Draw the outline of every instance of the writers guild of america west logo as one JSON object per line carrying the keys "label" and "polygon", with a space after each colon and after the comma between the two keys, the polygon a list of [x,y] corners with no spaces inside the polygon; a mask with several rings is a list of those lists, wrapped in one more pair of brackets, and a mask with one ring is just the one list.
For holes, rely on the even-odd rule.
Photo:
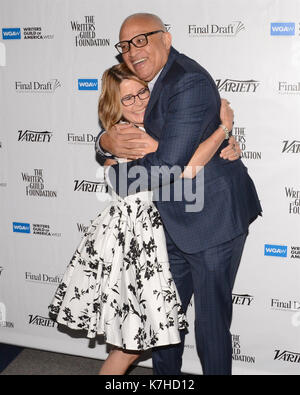
{"label": "writers guild of america west logo", "polygon": [[210,37],[208,36],[217,37],[234,37],[243,30],[245,30],[244,24],[240,21],[235,21],[228,24],[223,25],[215,24],[208,24],[200,26],[194,25],[188,25],[188,33],[190,37]]}
{"label": "writers guild of america west logo", "polygon": [[299,154],[300,152],[300,140],[284,140],[283,142],[283,146],[282,153],[289,154]]}
{"label": "writers guild of america west logo", "polygon": [[15,83],[15,91],[18,93],[54,93],[61,85],[60,81],[57,79],[52,79],[48,81],[39,82],[41,81],[31,81],[27,82],[17,81]]}
{"label": "writers guild of america west logo", "polygon": [[29,315],[29,325],[33,325],[45,327],[50,327],[52,328],[56,326],[57,324],[57,323],[48,317],[44,317],[39,315],[31,315],[33,314]]}
{"label": "writers guild of america west logo", "polygon": [[289,205],[288,206],[288,213],[292,215],[294,214],[295,215],[300,214],[300,190],[297,190],[292,187],[285,187],[285,195],[288,200]]}
{"label": "writers guild of america west logo", "polygon": [[292,363],[300,363],[300,353],[286,350],[283,351],[279,350],[275,350],[275,355],[274,360]]}
{"label": "writers guild of america west logo", "polygon": [[104,47],[110,46],[110,38],[96,38],[96,33],[95,16],[84,16],[83,22],[71,21],[71,25],[72,31],[76,33],[75,40],[75,47],[85,47],[89,46]]}
{"label": "writers guild of america west logo", "polygon": [[255,93],[260,84],[260,82],[256,80],[241,80],[227,79],[221,80],[223,79],[217,79],[216,82],[217,87],[219,91],[219,92],[244,93]]}
{"label": "writers guild of america west logo", "polygon": [[251,364],[255,364],[255,357],[246,355],[242,352],[241,338],[240,335],[232,334],[232,360],[235,361],[243,362]]}
{"label": "writers guild of america west logo", "polygon": [[41,131],[43,132],[28,130],[22,131],[24,130],[19,130],[18,132],[19,136],[18,137],[18,141],[23,142],[40,142],[44,143],[44,142],[48,143],[50,142],[52,137],[53,137],[53,133],[48,131]]}
{"label": "writers guild of america west logo", "polygon": [[235,138],[239,143],[242,151],[241,155],[242,159],[244,159],[261,160],[262,156],[262,153],[257,151],[252,151],[248,149],[247,148],[247,139],[246,128],[244,127],[234,127],[232,131],[232,133]]}
{"label": "writers guild of america west logo", "polygon": [[34,169],[34,174],[32,175],[27,174],[29,173],[22,173],[22,177],[23,181],[27,184],[26,187],[26,196],[37,197],[56,198],[57,196],[57,191],[49,190],[45,189],[45,183],[43,173],[43,169]]}

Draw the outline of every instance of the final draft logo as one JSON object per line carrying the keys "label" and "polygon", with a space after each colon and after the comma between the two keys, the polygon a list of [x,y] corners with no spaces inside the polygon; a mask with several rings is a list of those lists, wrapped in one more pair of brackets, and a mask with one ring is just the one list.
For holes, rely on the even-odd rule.
{"label": "final draft logo", "polygon": [[60,275],[55,275],[55,276],[43,273],[37,273],[25,272],[25,281],[27,282],[31,282],[35,283],[44,284],[54,285],[56,286],[60,284],[62,280],[62,276]]}
{"label": "final draft logo", "polygon": [[21,173],[23,181],[27,184],[26,187],[26,195],[31,197],[35,197],[56,198],[57,196],[57,191],[49,190],[50,189],[45,189],[45,182],[43,173],[44,169],[34,169],[34,173],[35,174],[31,175],[27,173]]}
{"label": "final draft logo", "polygon": [[286,350],[282,351],[280,350],[275,350],[275,355],[274,360],[287,362],[292,363],[300,363],[300,353],[290,351]]}
{"label": "final draft logo", "polygon": [[188,25],[188,32],[190,37],[228,37],[234,37],[238,35],[242,30],[245,30],[245,24],[241,21],[236,21],[225,24],[208,24],[199,26],[195,25]]}
{"label": "final draft logo", "polygon": [[216,81],[217,87],[219,91],[220,92],[225,91],[223,92],[240,93],[255,93],[260,84],[260,81],[254,80],[241,80],[227,79],[221,80],[223,79],[217,79]]}
{"label": "final draft logo", "polygon": [[96,140],[96,136],[90,133],[67,133],[67,142],[70,144],[94,144]]}
{"label": "final draft logo", "polygon": [[234,127],[232,131],[232,133],[235,138],[240,144],[241,150],[242,150],[241,157],[244,159],[261,160],[262,158],[262,153],[258,151],[252,151],[247,149],[247,137],[246,128],[244,127]]}
{"label": "final draft logo", "polygon": [[37,143],[35,142],[42,143],[50,143],[51,140],[53,136],[53,132],[46,131],[42,131],[24,130],[19,130],[18,133],[19,134],[18,139],[19,142],[32,142]]}
{"label": "final draft logo", "polygon": [[71,25],[72,31],[76,33],[75,40],[75,47],[89,47],[93,46],[100,47],[105,47],[110,46],[110,38],[96,38],[96,29],[95,16],[84,16],[83,22],[71,21]]}
{"label": "final draft logo", "polygon": [[273,310],[277,310],[291,312],[299,312],[300,310],[300,301],[292,300],[283,300],[285,301],[276,298],[272,298],[271,301],[271,309]]}
{"label": "final draft logo", "polygon": [[280,94],[299,95],[300,93],[300,82],[292,82],[280,81],[278,84],[278,93]]}
{"label": "final draft logo", "polygon": [[31,81],[27,82],[17,81],[15,83],[15,91],[18,93],[54,93],[61,85],[60,81],[57,79],[52,79],[48,81],[39,82],[41,81]]}

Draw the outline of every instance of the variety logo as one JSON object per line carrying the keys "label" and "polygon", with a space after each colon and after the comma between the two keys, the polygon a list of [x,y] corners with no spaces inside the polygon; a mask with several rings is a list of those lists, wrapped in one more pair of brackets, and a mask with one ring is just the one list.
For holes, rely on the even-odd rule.
{"label": "variety logo", "polygon": [[43,173],[43,169],[34,169],[34,174],[32,175],[27,174],[29,173],[22,173],[22,178],[24,182],[28,184],[26,187],[26,195],[28,196],[41,197],[52,198],[56,198],[57,196],[57,191],[49,190],[45,189],[45,185]]}
{"label": "variety logo", "polygon": [[30,228],[30,224],[26,223],[23,223],[13,222],[13,232],[22,233],[31,233]]}
{"label": "variety logo", "polygon": [[298,190],[296,190],[292,187],[285,187],[285,191],[286,197],[289,201],[289,214],[300,214],[300,191]]}
{"label": "variety logo", "polygon": [[105,182],[96,182],[84,180],[74,180],[75,185],[74,190],[74,191],[91,192],[107,192],[107,186]]}
{"label": "variety logo", "polygon": [[50,318],[37,315],[29,315],[29,325],[33,325],[47,327],[55,327],[56,323],[56,322],[51,319]]}
{"label": "variety logo", "polygon": [[216,81],[217,87],[220,92],[222,91],[236,93],[255,93],[257,89],[260,84],[260,82],[255,80],[242,80],[224,79],[226,80],[217,79]]}
{"label": "variety logo", "polygon": [[44,143],[45,142],[49,143],[53,135],[53,133],[48,131],[38,132],[40,131],[24,130],[26,131],[19,130],[18,132],[19,134],[18,141],[24,142],[40,142]]}
{"label": "variety logo", "polygon": [[252,303],[255,297],[247,294],[232,294],[232,303],[235,305],[241,305],[250,306]]}
{"label": "variety logo", "polygon": [[271,23],[271,35],[274,36],[294,36],[295,34],[295,23],[283,23],[278,22],[274,23]]}
{"label": "variety logo", "polygon": [[21,29],[19,28],[3,28],[2,31],[2,36],[3,40],[21,39]]}
{"label": "variety logo", "polygon": [[286,362],[295,363],[300,363],[300,353],[293,352],[285,350],[286,351],[276,350],[275,351],[275,355],[274,360],[278,360]]}
{"label": "variety logo", "polygon": [[232,359],[235,361],[246,362],[244,363],[254,364],[255,362],[255,357],[253,356],[249,356],[242,353],[241,340],[240,335],[233,334],[232,337]]}
{"label": "variety logo", "polygon": [[110,39],[106,38],[96,38],[95,16],[84,16],[84,21],[83,23],[76,21],[71,21],[71,25],[72,31],[76,32],[75,41],[75,47],[97,46],[95,47],[104,46],[110,46]]}
{"label": "variety logo", "polygon": [[98,79],[78,79],[78,90],[98,90]]}
{"label": "variety logo", "polygon": [[243,30],[245,30],[244,24],[240,21],[236,21],[225,25],[211,24],[204,25],[200,26],[192,25],[188,25],[188,32],[191,37],[201,37],[214,36],[225,37],[223,36],[230,37],[234,37]]}
{"label": "variety logo", "polygon": [[251,151],[247,150],[246,143],[247,136],[246,133],[246,128],[244,127],[234,127],[232,131],[232,133],[236,140],[239,142],[241,150],[242,150],[241,157],[244,159],[261,160],[262,156],[262,153],[257,151]]}
{"label": "variety logo", "polygon": [[265,246],[264,255],[267,256],[271,256],[282,257],[286,258],[287,256],[287,251],[288,247],[287,246],[275,245],[270,245],[266,244]]}
{"label": "variety logo", "polygon": [[61,85],[58,79],[52,79],[49,81],[44,82],[34,81],[27,82],[25,83],[20,81],[16,81],[15,84],[15,88],[16,92],[21,93],[53,93],[55,92],[57,88],[61,87]]}
{"label": "variety logo", "polygon": [[287,140],[283,141],[283,148],[282,153],[291,153],[295,154],[300,153],[300,142],[299,140],[295,140],[289,141],[291,140]]}

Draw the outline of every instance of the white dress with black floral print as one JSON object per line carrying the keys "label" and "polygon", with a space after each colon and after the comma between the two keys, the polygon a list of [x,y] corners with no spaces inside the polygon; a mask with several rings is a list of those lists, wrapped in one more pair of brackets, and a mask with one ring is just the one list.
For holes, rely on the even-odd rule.
{"label": "white dress with black floral print", "polygon": [[141,192],[122,199],[116,196],[106,209],[97,216],[82,239],[67,268],[62,281],[55,294],[49,309],[51,316],[55,316],[56,321],[73,329],[83,329],[87,331],[87,337],[92,338],[99,334],[104,334],[107,343],[129,350],[145,350],[153,347],[180,343],[179,330],[187,329],[187,323],[183,314],[180,299],[170,272],[164,232],[160,216],[151,199],[151,192]]}

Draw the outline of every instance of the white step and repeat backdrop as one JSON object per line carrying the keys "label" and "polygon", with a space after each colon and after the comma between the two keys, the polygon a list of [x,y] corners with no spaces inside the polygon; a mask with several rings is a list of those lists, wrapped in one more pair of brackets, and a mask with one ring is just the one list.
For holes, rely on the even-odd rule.
{"label": "white step and repeat backdrop", "polygon": [[[300,0],[152,0],[147,6],[139,1],[105,0],[0,0],[0,244],[0,342],[103,359],[107,356],[107,350],[101,339],[93,343],[80,334],[74,334],[57,327],[48,317],[48,305],[71,257],[90,222],[105,205],[95,194],[103,187],[97,177],[98,164],[95,159],[94,140],[98,132],[97,105],[103,71],[117,61],[114,45],[118,40],[119,25],[128,14],[143,11],[159,14],[173,36],[174,47],[195,59],[211,72],[222,96],[230,100],[235,111],[234,134],[242,146],[244,162],[255,182],[263,205],[264,215],[252,225],[233,293],[234,316],[232,329],[234,374],[300,374],[300,178],[299,174],[300,140]],[[193,307],[189,308],[190,332],[187,338],[184,359],[184,372],[201,373],[201,368],[195,348],[193,328]],[[145,366],[152,366],[149,357],[140,363]]]}

